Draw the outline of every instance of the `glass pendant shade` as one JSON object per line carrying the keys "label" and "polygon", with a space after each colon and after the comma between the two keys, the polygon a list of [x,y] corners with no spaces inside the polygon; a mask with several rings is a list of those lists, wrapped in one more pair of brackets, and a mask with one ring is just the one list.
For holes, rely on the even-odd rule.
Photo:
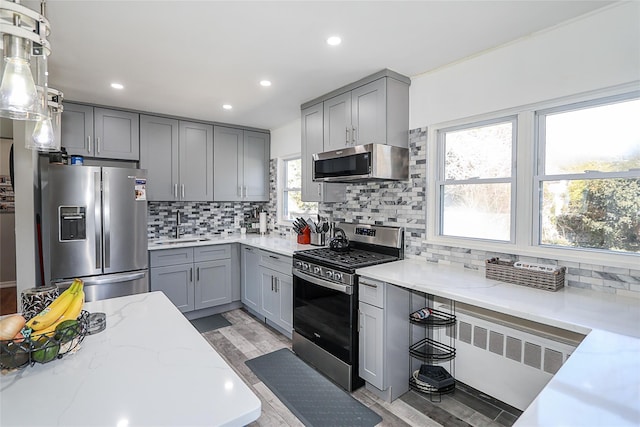
{"label": "glass pendant shade", "polygon": [[36,125],[32,136],[31,143],[26,145],[26,148],[41,151],[59,151],[60,145],[56,147],[53,127],[51,119],[48,116],[47,118],[36,122]]}
{"label": "glass pendant shade", "polygon": [[3,34],[4,55],[3,62],[4,68],[0,85],[0,116],[18,120],[36,120],[42,115],[38,113],[38,94],[30,66],[30,57],[31,41],[8,34]]}
{"label": "glass pendant shade", "polygon": [[[62,92],[49,88],[46,93],[42,95],[43,103],[42,107],[43,118],[37,121],[31,137],[26,140],[25,144],[25,148],[44,152],[60,151],[61,145],[61,116],[63,109],[62,102],[63,96]],[[38,87],[39,93],[42,88]]]}

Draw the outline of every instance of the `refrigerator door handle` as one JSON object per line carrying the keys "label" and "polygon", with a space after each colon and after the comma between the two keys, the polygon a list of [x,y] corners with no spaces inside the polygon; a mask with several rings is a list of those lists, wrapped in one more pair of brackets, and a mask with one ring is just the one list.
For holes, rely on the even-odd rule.
{"label": "refrigerator door handle", "polygon": [[[83,278],[84,285],[88,286],[93,285],[101,285],[108,284],[131,281],[139,279],[145,277],[146,271],[118,274],[113,274],[106,276],[99,276],[93,277]],[[71,284],[74,280],[66,280],[62,281],[56,282],[56,285],[63,288]]]}
{"label": "refrigerator door handle", "polygon": [[101,227],[98,225],[102,223],[101,212],[101,205],[100,201],[101,197],[101,176],[100,172],[95,172],[94,175],[95,195],[94,206],[95,216],[95,220],[96,226],[94,227],[95,231],[95,253],[96,269],[102,269],[102,247],[101,243],[102,239],[101,232]]}
{"label": "refrigerator door handle", "polygon": [[110,213],[111,207],[109,201],[111,196],[110,191],[109,180],[107,176],[108,172],[103,172],[105,176],[103,182],[103,196],[102,200],[103,208],[104,219],[103,220],[104,228],[103,232],[104,236],[104,269],[110,268],[110,228],[111,223],[110,218]]}

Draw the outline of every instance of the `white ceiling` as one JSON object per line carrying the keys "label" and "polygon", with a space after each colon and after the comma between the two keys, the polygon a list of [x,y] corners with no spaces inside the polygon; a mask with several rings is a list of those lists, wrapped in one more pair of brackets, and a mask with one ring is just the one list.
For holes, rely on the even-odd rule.
{"label": "white ceiling", "polygon": [[[606,1],[284,1],[92,1],[48,0],[47,15],[52,27],[52,53],[49,59],[49,86],[63,91],[66,99],[198,119],[271,129],[284,125],[298,117],[300,104],[384,68],[412,77],[557,24],[611,3]],[[324,39],[333,34],[341,35],[343,43],[336,47],[327,46]],[[116,80],[126,88],[118,92],[108,85]],[[259,86],[260,79],[270,79],[274,84],[268,88]],[[229,112],[220,107],[226,102],[235,107]],[[38,3],[23,1],[26,6],[39,9]]]}

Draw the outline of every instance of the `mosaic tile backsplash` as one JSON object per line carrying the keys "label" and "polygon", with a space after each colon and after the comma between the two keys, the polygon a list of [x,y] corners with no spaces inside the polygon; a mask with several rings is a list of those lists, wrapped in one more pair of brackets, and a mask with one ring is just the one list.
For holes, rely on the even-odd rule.
{"label": "mosaic tile backsplash", "polygon": [[[405,257],[422,259],[429,262],[475,270],[484,274],[485,260],[491,257],[567,266],[567,285],[609,293],[622,293],[640,296],[640,269],[617,268],[601,265],[571,262],[553,259],[525,257],[507,253],[501,253],[431,244],[426,241],[426,158],[427,128],[420,128],[409,131],[410,165],[410,180],[401,182],[381,182],[361,183],[347,186],[346,202],[319,204],[320,214],[337,221],[405,227]],[[234,219],[257,208],[268,211],[269,233],[291,237],[291,228],[277,223],[277,160],[272,159],[270,165],[270,201],[265,203],[149,202],[149,219],[148,232],[149,238],[170,237],[175,236],[176,218],[175,212],[179,209],[182,213],[181,220],[190,224],[181,230],[185,233],[198,234],[239,232]]]}

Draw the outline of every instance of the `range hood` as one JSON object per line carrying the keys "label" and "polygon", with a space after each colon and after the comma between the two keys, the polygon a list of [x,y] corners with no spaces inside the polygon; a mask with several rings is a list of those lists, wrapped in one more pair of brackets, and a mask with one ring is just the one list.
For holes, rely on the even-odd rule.
{"label": "range hood", "polygon": [[373,143],[313,154],[313,181],[346,183],[393,180],[409,180],[409,152],[408,148]]}

